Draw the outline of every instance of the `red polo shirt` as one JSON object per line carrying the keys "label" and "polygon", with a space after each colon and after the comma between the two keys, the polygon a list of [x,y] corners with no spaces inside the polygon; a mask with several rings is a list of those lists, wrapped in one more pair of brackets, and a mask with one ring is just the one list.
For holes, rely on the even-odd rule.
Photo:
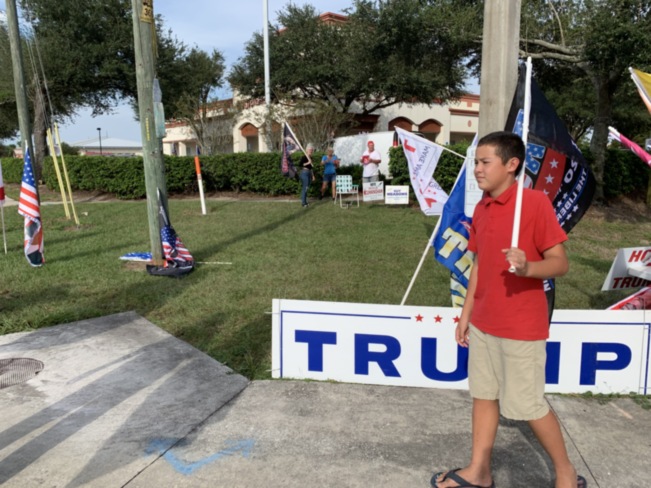
{"label": "red polo shirt", "polygon": [[[508,271],[509,265],[502,250],[510,248],[515,208],[517,184],[514,184],[495,199],[486,194],[478,204],[474,212],[468,247],[474,253],[479,264],[476,290],[470,322],[484,332],[495,336],[520,340],[546,340],[549,334],[548,311],[542,280],[538,279],[519,277]],[[527,261],[539,261],[543,259],[543,252],[568,239],[558,222],[549,199],[542,191],[524,189],[518,248],[526,252]]]}

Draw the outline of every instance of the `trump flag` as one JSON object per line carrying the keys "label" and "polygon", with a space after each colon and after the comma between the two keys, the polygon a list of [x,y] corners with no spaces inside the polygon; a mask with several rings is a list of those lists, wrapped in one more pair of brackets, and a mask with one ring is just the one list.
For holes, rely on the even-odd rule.
{"label": "trump flag", "polygon": [[448,199],[448,195],[434,179],[433,175],[443,150],[440,146],[396,126],[396,131],[400,140],[408,165],[411,184],[422,211],[427,215],[441,215],[443,206]]}
{"label": "trump flag", "polygon": [[[596,185],[594,176],[578,147],[572,139],[565,126],[534,80],[531,79],[531,106],[525,168],[525,187],[543,191],[553,204],[557,218],[565,232],[569,232],[585,213],[591,204]],[[525,70],[521,68],[515,95],[507,120],[505,130],[510,130],[521,136],[524,120]]]}

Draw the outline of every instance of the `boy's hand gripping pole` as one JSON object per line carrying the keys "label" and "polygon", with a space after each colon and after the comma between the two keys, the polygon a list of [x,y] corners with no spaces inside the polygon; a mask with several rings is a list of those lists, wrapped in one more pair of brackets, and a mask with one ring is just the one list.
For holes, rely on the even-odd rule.
{"label": "boy's hand gripping pole", "polygon": [[[526,163],[526,156],[530,114],[531,106],[531,76],[532,68],[531,57],[527,57],[526,66],[525,95],[524,106],[524,111],[522,137],[525,149],[525,159],[521,165],[520,172],[517,178],[517,188],[513,228],[512,232],[511,247],[516,248],[518,247],[522,205],[522,201]],[[515,266],[511,265],[509,268],[509,273],[515,273]]]}

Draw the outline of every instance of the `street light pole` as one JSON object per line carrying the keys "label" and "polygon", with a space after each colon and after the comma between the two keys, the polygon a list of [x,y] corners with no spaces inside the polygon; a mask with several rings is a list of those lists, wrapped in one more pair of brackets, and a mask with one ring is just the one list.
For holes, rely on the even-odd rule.
{"label": "street light pole", "polygon": [[102,148],[101,132],[101,128],[99,126],[97,129],[99,136],[99,147],[100,155],[103,155]]}

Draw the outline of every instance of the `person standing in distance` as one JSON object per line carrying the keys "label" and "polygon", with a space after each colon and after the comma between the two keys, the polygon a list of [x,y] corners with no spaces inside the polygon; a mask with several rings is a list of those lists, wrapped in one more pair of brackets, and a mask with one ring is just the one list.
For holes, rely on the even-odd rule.
{"label": "person standing in distance", "polygon": [[310,183],[315,179],[313,171],[313,166],[311,157],[314,151],[314,144],[309,143],[306,148],[306,153],[301,158],[299,162],[299,166],[301,169],[299,176],[301,183],[301,201],[303,208],[308,207],[307,195]]}
{"label": "person standing in distance", "polygon": [[381,157],[380,152],[376,150],[373,141],[369,140],[367,143],[367,150],[365,150],[360,160],[363,166],[363,177],[362,179],[363,183],[379,181],[379,165],[381,162]]}
{"label": "person standing in distance", "polygon": [[485,192],[474,212],[468,247],[475,255],[470,275],[466,298],[455,333],[457,343],[462,347],[469,347],[468,376],[470,394],[473,400],[472,415],[472,445],[470,461],[466,467],[435,473],[430,484],[436,488],[453,488],[458,487],[495,488],[491,470],[491,461],[500,415],[513,420],[525,420],[552,461],[555,472],[555,488],[587,488],[585,477],[578,476],[569,458],[559,423],[544,397],[546,352],[546,341],[549,336],[549,316],[542,280],[561,276],[568,272],[569,266],[563,243],[567,238],[557,219],[549,198],[542,192],[524,188],[518,248],[510,247],[517,189],[516,176],[524,168],[525,148],[519,136],[509,132],[495,132],[480,138],[476,151],[475,175],[479,188]]}
{"label": "person standing in distance", "polygon": [[324,166],[323,179],[323,183],[322,183],[320,199],[324,197],[329,182],[330,183],[332,200],[334,201],[336,197],[336,170],[339,166],[340,162],[339,158],[335,155],[333,147],[327,147],[327,154],[322,157],[321,165]]}

